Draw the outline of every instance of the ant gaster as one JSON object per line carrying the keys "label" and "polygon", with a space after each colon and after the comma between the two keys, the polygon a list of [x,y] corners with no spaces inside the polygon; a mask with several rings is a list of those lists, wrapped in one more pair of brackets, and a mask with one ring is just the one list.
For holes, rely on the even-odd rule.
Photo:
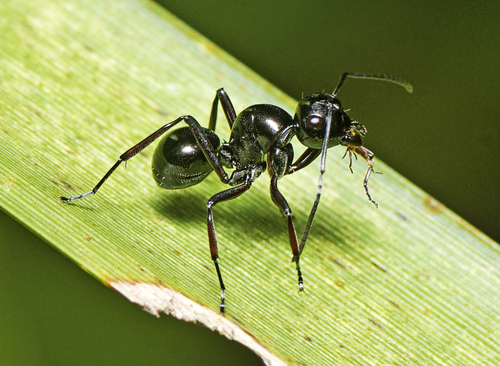
{"label": "ant gaster", "polygon": [[[345,146],[352,160],[352,154],[359,154],[368,164],[363,183],[367,199],[378,207],[377,203],[370,196],[367,184],[373,169],[374,153],[362,146],[366,130],[364,126],[349,117],[336,96],[346,77],[391,81],[404,87],[411,93],[412,87],[407,82],[387,75],[344,73],[332,94],[312,94],[299,101],[293,118],[284,110],[274,105],[264,104],[250,106],[237,115],[229,98],[223,88],[217,91],[212,107],[208,129],[201,126],[195,118],[189,115],[182,116],[162,127],[122,154],[118,160],[91,191],[70,198],[60,197],[61,201],[70,202],[94,194],[122,162],[129,160],[177,124],[184,121],[188,126],[170,132],[159,143],[152,159],[152,172],[157,184],[164,189],[179,189],[198,184],[214,171],[222,182],[232,187],[212,196],[207,203],[208,215],[207,219],[209,246],[221,289],[220,312],[225,311],[225,287],[218,261],[218,248],[212,210],[216,204],[237,197],[250,189],[254,181],[268,168],[271,177],[270,190],[272,201],[287,218],[289,241],[297,271],[299,291],[303,291],[303,280],[299,263],[320,198],[326,159],[327,149],[337,145]],[[293,222],[291,209],[278,188],[278,179],[307,167],[321,154],[320,171],[316,197],[299,245]],[[229,141],[221,143],[215,132],[219,102],[222,107],[231,130]],[[291,141],[295,135],[308,149],[294,162]],[[234,169],[229,175],[224,168]]]}

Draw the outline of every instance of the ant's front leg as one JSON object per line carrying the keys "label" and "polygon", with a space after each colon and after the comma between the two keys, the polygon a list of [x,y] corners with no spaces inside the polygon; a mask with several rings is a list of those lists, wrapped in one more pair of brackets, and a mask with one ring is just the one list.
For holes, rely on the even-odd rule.
{"label": "ant's front leg", "polygon": [[299,262],[300,258],[300,253],[296,233],[293,222],[292,211],[286,200],[279,190],[277,185],[278,177],[275,173],[271,178],[271,183],[270,187],[271,197],[274,203],[287,218],[288,222],[288,230],[290,246],[292,251],[293,255],[292,261],[296,263],[296,268],[297,272],[298,280],[299,291],[304,291],[302,274],[300,268]]}
{"label": "ant's front leg", "polygon": [[278,188],[278,179],[286,175],[291,174],[293,166],[297,170],[310,163],[317,155],[312,151],[308,154],[304,154],[299,158],[299,162],[292,164],[293,158],[293,148],[290,143],[282,147],[276,147],[270,151],[268,158],[269,164],[269,171],[271,175],[270,193],[273,202],[287,218],[288,224],[289,243],[293,254],[292,261],[296,263],[299,291],[303,291],[303,280],[299,262],[301,252],[298,244],[297,237],[293,222],[292,211],[286,200]]}

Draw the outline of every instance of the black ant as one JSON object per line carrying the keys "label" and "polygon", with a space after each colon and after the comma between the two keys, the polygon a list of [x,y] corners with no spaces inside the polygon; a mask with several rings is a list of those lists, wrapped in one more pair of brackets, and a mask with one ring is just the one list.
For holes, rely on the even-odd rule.
{"label": "black ant", "polygon": [[[373,169],[374,153],[362,146],[366,130],[364,126],[349,117],[336,96],[346,77],[392,81],[412,92],[412,87],[407,82],[388,75],[344,73],[332,94],[312,94],[299,101],[294,118],[278,106],[263,104],[250,106],[237,115],[228,95],[222,88],[217,91],[212,107],[208,129],[200,126],[197,120],[189,115],[182,116],[162,127],[122,154],[118,160],[91,191],[72,197],[60,197],[60,201],[69,202],[95,194],[102,185],[122,162],[129,160],[178,123],[184,122],[189,126],[172,131],[159,142],[152,159],[152,172],[157,184],[164,189],[179,189],[198,184],[214,170],[222,182],[232,187],[214,195],[207,202],[208,215],[207,219],[208,235],[211,257],[214,262],[221,290],[220,312],[225,311],[225,289],[218,261],[218,248],[212,210],[217,203],[235,198],[249,190],[253,182],[268,168],[271,178],[270,191],[273,202],[287,218],[289,240],[297,272],[299,290],[303,291],[303,281],[299,263],[320,198],[326,159],[327,149],[337,145],[345,146],[350,157],[358,153],[368,164],[363,183],[367,199],[378,207],[368,192],[368,181]],[[300,242],[298,243],[290,207],[278,188],[278,180],[311,164],[321,154],[320,171],[316,197]],[[222,107],[231,130],[229,141],[221,143],[215,132],[219,102]],[[291,141],[295,135],[307,149],[299,158],[293,161],[293,149]],[[225,168],[234,169],[229,176]]]}

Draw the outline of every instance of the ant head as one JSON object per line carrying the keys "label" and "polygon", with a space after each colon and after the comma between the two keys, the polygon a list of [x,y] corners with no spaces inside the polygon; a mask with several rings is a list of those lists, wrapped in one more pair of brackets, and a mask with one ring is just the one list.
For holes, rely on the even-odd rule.
{"label": "ant head", "polygon": [[353,123],[359,125],[351,119],[343,108],[342,110],[340,101],[333,95],[327,94],[313,94],[302,99],[299,103],[296,110],[294,119],[298,127],[297,137],[302,144],[310,148],[317,149],[322,149],[328,124],[330,124],[330,132],[327,138],[327,147],[329,148],[341,144],[346,144],[360,146],[362,142],[361,136],[353,126]]}
{"label": "ant head", "polygon": [[410,93],[414,90],[409,83],[401,79],[387,75],[377,74],[343,73],[340,78],[339,83],[332,94],[313,94],[302,99],[298,104],[295,115],[295,122],[298,127],[298,131],[297,136],[302,144],[310,148],[323,150],[322,154],[326,153],[325,149],[331,147],[338,145],[349,146],[362,146],[366,130],[362,125],[357,122],[352,120],[342,108],[340,102],[336,97],[337,94],[347,77],[361,79],[383,80],[397,84],[403,87]]}
{"label": "ant head", "polygon": [[[297,256],[297,269],[298,267],[298,259],[304,248],[312,222],[320,200],[323,178],[326,168],[326,162],[327,148],[337,145],[348,146],[348,151],[352,151],[349,147],[357,147],[362,146],[366,130],[361,124],[352,120],[342,108],[340,102],[336,97],[337,93],[347,77],[353,78],[383,80],[395,83],[405,88],[408,92],[412,92],[412,86],[405,81],[391,76],[378,74],[343,73],[336,88],[332,94],[313,94],[301,100],[297,107],[294,119],[298,138],[302,144],[310,148],[321,150],[320,172],[316,197],[299,246],[299,256]],[[374,202],[367,192],[367,184],[368,178],[373,169],[372,164],[373,154],[367,149],[363,150],[363,156],[369,165],[364,181],[365,191],[370,201]],[[302,278],[299,270],[299,289],[303,289],[302,284]],[[367,155],[367,150],[371,155]]]}

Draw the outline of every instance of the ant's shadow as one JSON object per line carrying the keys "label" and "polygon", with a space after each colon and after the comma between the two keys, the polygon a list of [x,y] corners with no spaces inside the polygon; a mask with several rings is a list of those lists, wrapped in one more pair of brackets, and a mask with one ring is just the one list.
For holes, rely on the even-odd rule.
{"label": "ant's shadow", "polygon": [[152,197],[149,203],[159,215],[165,218],[168,222],[183,223],[190,223],[203,222],[206,217],[206,203],[207,199],[201,192],[180,190],[167,191],[163,190]]}
{"label": "ant's shadow", "polygon": [[[286,220],[279,212],[278,208],[272,203],[271,198],[262,191],[252,189],[236,199],[218,203],[212,210],[216,227],[232,227],[235,233],[243,231],[252,237],[262,237],[262,230],[266,230],[266,236],[279,236],[286,233]],[[174,190],[170,191],[162,190],[154,195],[149,203],[154,210],[168,222],[174,225],[182,226],[188,224],[199,225],[206,229],[207,211],[207,201],[215,192],[208,194],[195,188],[187,190]],[[252,223],[242,227],[241,221]],[[275,228],[282,228],[282,232]]]}

